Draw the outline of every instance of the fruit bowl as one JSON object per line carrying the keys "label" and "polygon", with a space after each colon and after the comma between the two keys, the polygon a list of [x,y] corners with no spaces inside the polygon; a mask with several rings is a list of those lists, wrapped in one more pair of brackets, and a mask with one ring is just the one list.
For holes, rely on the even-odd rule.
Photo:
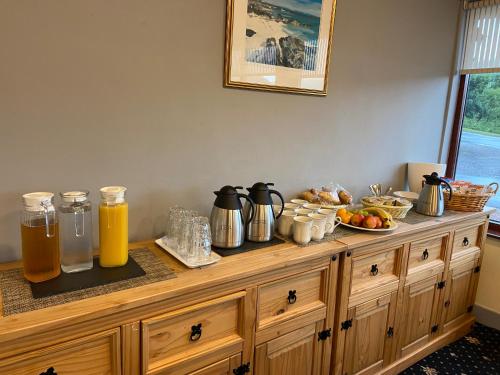
{"label": "fruit bowl", "polygon": [[[378,197],[368,196],[362,198],[360,200],[364,207],[367,208],[369,207],[380,208],[384,210],[388,213],[394,218],[400,219],[406,217],[407,213],[412,209],[413,205],[409,200],[402,198],[392,197],[388,196]],[[388,204],[391,203],[391,205]]]}
{"label": "fruit bowl", "polygon": [[399,225],[393,220],[393,216],[383,209],[374,207],[368,207],[362,209],[349,211],[345,209],[340,209],[337,213],[337,219],[344,226],[356,229],[373,232],[386,232],[395,230]]}
{"label": "fruit bowl", "polygon": [[355,226],[341,222],[340,224],[346,227],[364,231],[373,232],[390,232],[398,228],[398,224],[396,223],[394,223],[390,226],[392,227],[387,228],[373,229],[356,226]]}

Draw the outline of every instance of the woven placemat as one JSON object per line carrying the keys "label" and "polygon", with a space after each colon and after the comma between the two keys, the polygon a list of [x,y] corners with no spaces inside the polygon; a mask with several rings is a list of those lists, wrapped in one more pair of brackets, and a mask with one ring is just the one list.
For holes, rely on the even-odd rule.
{"label": "woven placemat", "polygon": [[2,294],[2,298],[3,316],[6,316],[45,308],[123,290],[137,287],[177,277],[175,273],[170,269],[153,253],[147,249],[140,249],[129,252],[129,254],[140,266],[146,273],[145,275],[113,283],[37,299],[33,298],[29,282],[24,279],[22,269],[19,268],[0,272],[0,286]]}

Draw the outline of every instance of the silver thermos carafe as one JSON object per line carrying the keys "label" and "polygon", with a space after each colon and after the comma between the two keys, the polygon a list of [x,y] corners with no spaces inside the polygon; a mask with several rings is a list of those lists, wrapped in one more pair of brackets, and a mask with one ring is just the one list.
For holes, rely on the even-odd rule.
{"label": "silver thermos carafe", "polygon": [[[275,220],[281,216],[284,208],[284,200],[282,196],[278,191],[269,189],[269,186],[274,186],[274,183],[265,183],[259,182],[254,184],[251,188],[246,188],[249,192],[249,196],[255,204],[255,212],[251,213],[249,205],[245,204],[244,212],[247,219],[247,226],[246,239],[255,242],[266,242],[271,240],[274,236],[275,224]],[[281,201],[281,208],[278,214],[275,216],[271,194],[277,195]]]}
{"label": "silver thermos carafe", "polygon": [[224,248],[236,248],[243,244],[245,237],[245,225],[240,198],[245,198],[251,208],[249,215],[249,221],[254,217],[255,207],[253,202],[246,194],[238,193],[237,189],[244,189],[242,187],[225,186],[219,190],[214,192],[217,197],[214,203],[211,214],[210,221],[212,239],[212,243],[215,247]]}
{"label": "silver thermos carafe", "polygon": [[425,183],[417,201],[416,212],[430,216],[441,216],[444,211],[444,205],[443,184],[447,185],[450,190],[450,200],[452,197],[452,189],[448,182],[442,178],[441,179],[435,171],[430,175],[424,175]]}

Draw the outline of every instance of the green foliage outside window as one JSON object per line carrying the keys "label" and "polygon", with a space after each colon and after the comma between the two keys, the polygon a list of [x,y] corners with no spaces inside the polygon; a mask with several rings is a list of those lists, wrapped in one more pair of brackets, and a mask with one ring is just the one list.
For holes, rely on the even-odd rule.
{"label": "green foliage outside window", "polygon": [[468,130],[495,134],[500,136],[500,74],[493,73],[491,74],[479,74],[470,76],[464,117],[463,127]]}

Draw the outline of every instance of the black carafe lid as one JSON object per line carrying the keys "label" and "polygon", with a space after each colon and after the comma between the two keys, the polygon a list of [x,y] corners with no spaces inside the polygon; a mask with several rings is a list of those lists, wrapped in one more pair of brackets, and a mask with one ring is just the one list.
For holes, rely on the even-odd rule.
{"label": "black carafe lid", "polygon": [[237,210],[242,209],[242,204],[241,206],[240,198],[238,194],[237,189],[243,189],[243,187],[239,186],[234,187],[229,185],[226,185],[219,190],[221,191],[215,191],[214,193],[217,197],[214,203],[215,206],[224,209],[233,210]]}
{"label": "black carafe lid", "polygon": [[268,186],[274,186],[274,183],[270,183],[256,182],[251,188],[247,188],[250,197],[256,204],[263,205],[272,205],[273,203]]}
{"label": "black carafe lid", "polygon": [[439,177],[437,172],[432,172],[431,175],[423,175],[423,176],[425,179],[425,183],[431,185],[439,185],[446,181]]}

